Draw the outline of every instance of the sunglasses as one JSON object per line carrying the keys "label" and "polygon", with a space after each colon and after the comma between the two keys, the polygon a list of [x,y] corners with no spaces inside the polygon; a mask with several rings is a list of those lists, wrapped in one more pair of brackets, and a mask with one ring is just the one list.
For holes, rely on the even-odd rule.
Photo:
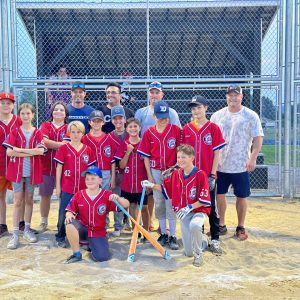
{"label": "sunglasses", "polygon": [[85,89],[85,84],[83,83],[75,83],[72,85],[72,89],[78,89],[76,88]]}
{"label": "sunglasses", "polygon": [[149,86],[149,88],[162,88],[162,84],[159,82],[152,82]]}

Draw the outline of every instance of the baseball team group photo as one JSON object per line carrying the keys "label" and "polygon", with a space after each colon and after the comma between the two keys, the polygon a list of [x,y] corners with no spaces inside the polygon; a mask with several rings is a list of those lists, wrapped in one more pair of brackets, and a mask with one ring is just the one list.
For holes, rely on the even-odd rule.
{"label": "baseball team group photo", "polygon": [[167,0],[100,0],[45,1],[2,0],[0,6],[0,298],[5,299],[231,299],[298,299],[300,295],[300,121],[300,63],[299,54],[300,2],[293,0],[225,0],[203,1]]}

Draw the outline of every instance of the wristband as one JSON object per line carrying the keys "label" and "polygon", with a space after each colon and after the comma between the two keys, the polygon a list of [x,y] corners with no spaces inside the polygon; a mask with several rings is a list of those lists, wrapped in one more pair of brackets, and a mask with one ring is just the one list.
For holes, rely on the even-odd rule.
{"label": "wristband", "polygon": [[187,205],[189,209],[193,209],[192,204],[189,204]]}

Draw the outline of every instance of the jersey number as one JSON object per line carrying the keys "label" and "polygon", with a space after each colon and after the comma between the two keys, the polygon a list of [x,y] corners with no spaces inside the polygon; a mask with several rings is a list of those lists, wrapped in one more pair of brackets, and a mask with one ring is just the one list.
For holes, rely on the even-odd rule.
{"label": "jersey number", "polygon": [[130,172],[129,167],[125,167],[124,172],[125,173],[129,173]]}
{"label": "jersey number", "polygon": [[155,161],[154,160],[150,160],[150,164],[151,168],[155,168]]}
{"label": "jersey number", "polygon": [[200,196],[200,197],[204,197],[202,196],[207,197],[208,195],[208,190],[203,188],[201,191]]}
{"label": "jersey number", "polygon": [[71,171],[69,170],[65,170],[64,172],[64,176],[71,176]]}

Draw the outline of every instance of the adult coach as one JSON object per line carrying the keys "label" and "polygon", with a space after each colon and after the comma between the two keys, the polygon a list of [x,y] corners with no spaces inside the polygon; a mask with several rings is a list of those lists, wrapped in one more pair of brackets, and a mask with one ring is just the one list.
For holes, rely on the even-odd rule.
{"label": "adult coach", "polygon": [[67,106],[69,113],[69,123],[73,121],[80,121],[84,124],[85,128],[85,133],[88,133],[90,127],[88,122],[90,113],[95,110],[92,107],[84,103],[84,102],[86,95],[86,91],[85,84],[82,82],[74,82],[72,85],[71,98],[72,96],[72,103]]}
{"label": "adult coach", "polygon": [[242,105],[243,95],[241,86],[236,85],[232,85],[228,87],[226,95],[227,103],[226,107],[214,113],[211,118],[211,121],[217,124],[220,128],[224,138],[228,145],[220,150],[220,160],[217,175],[218,179],[217,190],[217,200],[220,217],[220,234],[227,234],[227,229],[225,223],[225,215],[227,204],[225,195],[228,191],[229,186],[232,185],[234,193],[236,197],[236,207],[238,219],[238,225],[236,229],[235,235],[238,240],[246,240],[248,237],[244,226],[247,209],[247,198],[250,194],[250,184],[249,173],[255,169],[257,157],[262,146],[263,136],[263,130],[258,115],[250,109]]}
{"label": "adult coach", "polygon": [[[141,135],[143,135],[146,129],[156,124],[156,120],[154,116],[154,107],[155,103],[160,101],[162,100],[164,96],[162,84],[156,81],[149,84],[149,100],[150,104],[148,106],[138,109],[135,114],[135,118],[139,120],[141,124]],[[174,109],[170,108],[169,109],[170,123],[176,125],[181,128],[181,124],[177,113]]]}
{"label": "adult coach", "polygon": [[[111,109],[116,106],[121,104],[121,97],[122,99],[121,90],[121,85],[117,83],[109,83],[106,88],[106,94],[107,104],[100,107],[99,110],[103,112],[104,116],[104,121],[105,123],[102,129],[103,132],[108,133],[112,132],[115,128],[111,121]],[[134,117],[134,112],[130,109],[123,107],[125,112],[126,119],[128,119],[132,117]]]}

